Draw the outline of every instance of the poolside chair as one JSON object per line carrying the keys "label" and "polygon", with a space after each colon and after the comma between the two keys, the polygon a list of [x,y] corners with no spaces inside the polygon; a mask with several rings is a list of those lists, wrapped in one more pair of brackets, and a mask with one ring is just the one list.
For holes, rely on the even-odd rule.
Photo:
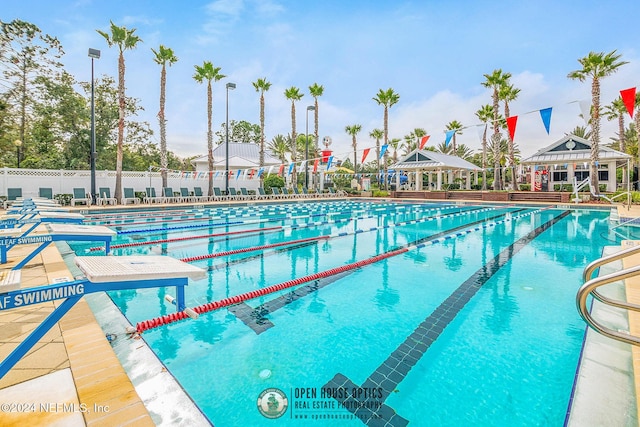
{"label": "poolside chair", "polygon": [[158,197],[156,194],[155,188],[153,187],[147,187],[145,191],[146,196],[143,198],[143,202],[146,203],[150,204],[155,203],[160,203],[163,201],[163,197]]}
{"label": "poolside chair", "polygon": [[257,197],[253,195],[249,194],[248,190],[244,187],[241,187],[240,189],[240,193],[245,200],[249,200],[256,199]]}
{"label": "poolside chair", "polygon": [[203,194],[202,191],[201,187],[194,187],[194,200],[197,202],[205,202],[211,200],[208,196]]}
{"label": "poolside chair", "polygon": [[53,199],[53,192],[52,188],[39,188],[39,196],[40,198],[49,199]]}
{"label": "poolside chair", "polygon": [[284,195],[280,193],[278,187],[271,187],[272,194],[272,198],[276,199],[280,199],[284,198]]}
{"label": "poolside chair", "polygon": [[182,201],[182,198],[178,196],[178,197],[174,196],[174,193],[172,187],[163,187],[162,192],[163,190],[163,202],[166,203],[178,202]]}
{"label": "poolside chair", "polygon": [[239,193],[238,193],[234,187],[229,187],[229,193],[227,196],[228,199],[238,200],[242,200],[243,198],[243,196]]}
{"label": "poolside chair", "polygon": [[139,198],[135,196],[135,193],[133,188],[124,188],[124,196],[122,199],[122,203],[123,205],[127,205],[129,203],[137,204],[141,203]]}
{"label": "poolside chair", "polygon": [[84,188],[73,188],[73,197],[71,200],[71,206],[75,206],[76,203],[84,203],[88,206],[92,205],[91,204],[91,195],[86,192]]}
{"label": "poolside chair", "polygon": [[110,192],[110,188],[106,187],[100,187],[99,190],[98,196],[96,200],[96,205],[116,205],[117,203],[117,199],[112,197],[111,196]]}
{"label": "poolside chair", "polygon": [[282,187],[281,190],[283,197],[283,198],[290,199],[297,197],[294,193],[289,193],[289,192],[286,187]]}
{"label": "poolside chair", "polygon": [[183,202],[195,202],[196,200],[195,196],[191,195],[188,189],[189,188],[183,187],[180,188],[181,197]]}
{"label": "poolside chair", "polygon": [[292,195],[293,198],[301,198],[304,196],[299,190],[297,186],[294,186],[292,189],[293,194]]}
{"label": "poolside chair", "polygon": [[269,199],[273,198],[273,195],[267,195],[263,187],[258,187],[257,189],[257,193],[256,198],[259,199]]}
{"label": "poolside chair", "polygon": [[218,187],[214,187],[213,190],[214,195],[210,197],[211,202],[212,201],[221,201],[227,197],[223,195],[220,188]]}

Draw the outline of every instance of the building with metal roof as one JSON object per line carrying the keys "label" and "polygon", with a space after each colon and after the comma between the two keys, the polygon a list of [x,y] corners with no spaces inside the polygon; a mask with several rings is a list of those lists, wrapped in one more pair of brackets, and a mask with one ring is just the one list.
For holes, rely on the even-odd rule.
{"label": "building with metal roof", "polygon": [[[260,167],[259,156],[260,145],[252,143],[229,143],[229,170],[248,169],[256,169]],[[214,162],[213,167],[213,171],[222,171],[226,170],[226,144],[221,144],[214,148],[213,153]],[[208,160],[208,156],[204,155],[196,158],[191,161],[194,166],[196,171],[209,171]],[[266,167],[279,165],[283,163],[269,152],[265,150],[264,157],[264,166]]]}

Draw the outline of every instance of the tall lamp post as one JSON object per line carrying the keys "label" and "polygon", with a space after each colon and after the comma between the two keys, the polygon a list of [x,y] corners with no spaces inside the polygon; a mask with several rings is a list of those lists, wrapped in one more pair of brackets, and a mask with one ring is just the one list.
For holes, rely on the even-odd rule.
{"label": "tall lamp post", "polygon": [[309,111],[315,111],[315,106],[308,106],[306,110],[306,133],[305,156],[305,186],[307,190],[309,189],[308,180],[308,171],[309,167],[308,163],[309,157],[309,145],[308,122],[308,117]]}
{"label": "tall lamp post", "polygon": [[18,139],[14,141],[14,145],[16,146],[17,164],[17,168],[20,168],[20,162],[21,158],[20,153],[20,148],[22,144],[22,140]]}
{"label": "tall lamp post", "polygon": [[91,59],[91,146],[90,148],[91,152],[90,156],[91,178],[91,194],[93,201],[97,200],[96,185],[96,158],[97,154],[96,150],[95,131],[95,110],[94,79],[94,59],[100,59],[100,50],[89,48],[88,55]]}
{"label": "tall lamp post", "polygon": [[228,82],[226,85],[226,123],[225,128],[226,132],[225,141],[225,155],[226,159],[225,166],[226,171],[225,176],[225,191],[228,196],[229,192],[229,90],[233,90],[237,87],[235,83]]}

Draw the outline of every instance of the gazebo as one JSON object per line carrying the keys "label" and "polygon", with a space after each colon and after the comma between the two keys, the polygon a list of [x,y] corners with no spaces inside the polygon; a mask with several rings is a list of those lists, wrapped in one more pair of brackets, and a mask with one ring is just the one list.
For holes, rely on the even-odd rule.
{"label": "gazebo", "polygon": [[[530,167],[531,191],[555,191],[555,184],[573,184],[574,176],[578,183],[589,177],[591,157],[591,142],[583,138],[571,134],[542,149],[530,157],[521,161],[521,165]],[[606,192],[616,192],[616,168],[626,166],[627,170],[632,156],[603,145],[599,145],[598,180],[600,184],[606,184]]]}
{"label": "gazebo", "polygon": [[[433,151],[416,149],[403,157],[401,160],[388,167],[399,173],[400,171],[407,172],[409,184],[416,190],[422,190],[423,174],[427,173],[429,184],[436,190],[442,190],[442,184],[452,184],[457,176],[464,181],[464,189],[471,189],[471,173],[475,171],[475,184],[478,179],[478,174],[482,169],[475,165],[459,157],[440,153]],[[396,188],[400,187],[400,176],[396,174]],[[437,175],[434,182],[432,175]]]}

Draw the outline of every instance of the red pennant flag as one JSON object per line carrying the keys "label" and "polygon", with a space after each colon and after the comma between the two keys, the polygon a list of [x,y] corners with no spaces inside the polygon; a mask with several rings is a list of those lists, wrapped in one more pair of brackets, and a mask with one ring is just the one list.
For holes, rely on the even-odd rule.
{"label": "red pennant flag", "polygon": [[281,164],[279,168],[278,175],[282,176],[282,175],[284,168],[285,165],[283,164]]}
{"label": "red pennant flag", "polygon": [[420,144],[419,149],[423,149],[423,148],[426,144],[430,137],[430,135],[426,135],[422,137],[421,140]]}
{"label": "red pennant flag", "polygon": [[506,119],[508,129],[510,137],[513,142],[514,139],[515,132],[516,128],[516,124],[518,116],[511,116]]}
{"label": "red pennant flag", "polygon": [[364,149],[362,158],[361,163],[362,164],[364,164],[364,162],[370,151],[370,148],[365,148],[367,149]]}
{"label": "red pennant flag", "polygon": [[314,163],[313,170],[314,173],[317,172],[318,164],[319,166],[319,160],[321,159],[316,159]]}
{"label": "red pennant flag", "polygon": [[255,170],[254,169],[250,169],[249,178],[250,179],[252,179],[255,172]]}
{"label": "red pennant flag", "polygon": [[636,87],[626,89],[620,91],[622,100],[629,114],[633,119],[633,114],[635,106]]}

